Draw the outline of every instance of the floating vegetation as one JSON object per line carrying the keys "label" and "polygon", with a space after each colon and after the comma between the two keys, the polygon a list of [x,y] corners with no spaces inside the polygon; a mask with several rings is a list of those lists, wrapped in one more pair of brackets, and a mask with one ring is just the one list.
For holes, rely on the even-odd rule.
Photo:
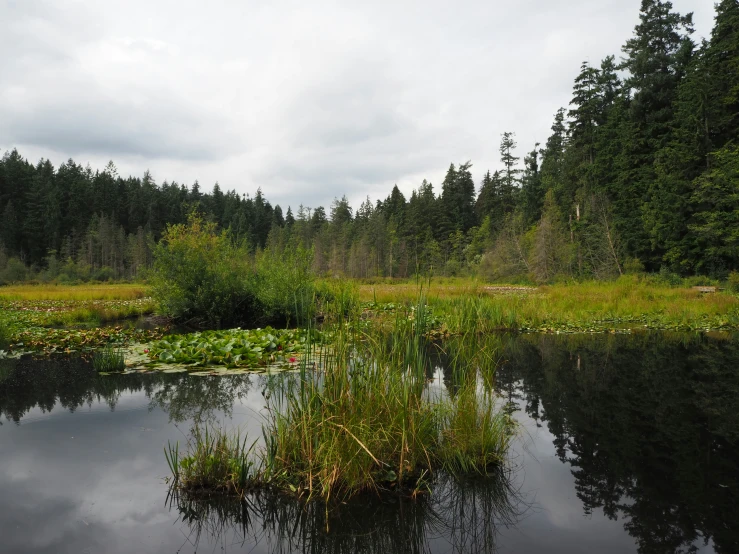
{"label": "floating vegetation", "polygon": [[164,329],[158,328],[151,330],[128,328],[118,326],[87,329],[48,329],[37,327],[16,333],[13,338],[12,351],[19,353],[32,353],[37,355],[70,354],[76,353],[81,354],[93,352],[109,344],[114,343],[123,346],[135,343],[144,343],[160,339],[164,334]]}
{"label": "floating vegetation", "polygon": [[315,330],[281,330],[268,328],[245,330],[240,328],[222,331],[211,331],[199,332],[183,335],[172,335],[155,342],[150,346],[147,353],[151,361],[167,364],[178,364],[198,368],[217,366],[229,369],[245,367],[263,367],[276,362],[296,364],[300,354],[305,352],[307,344],[314,344],[321,341],[321,334]]}
{"label": "floating vegetation", "polygon": [[125,370],[125,362],[123,350],[119,347],[112,345],[106,345],[105,347],[94,354],[92,361],[94,369],[99,372],[119,372]]}

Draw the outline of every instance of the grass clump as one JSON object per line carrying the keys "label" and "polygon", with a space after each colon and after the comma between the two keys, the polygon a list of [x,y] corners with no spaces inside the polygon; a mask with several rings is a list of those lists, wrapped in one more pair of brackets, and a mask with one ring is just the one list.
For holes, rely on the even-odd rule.
{"label": "grass clump", "polygon": [[106,345],[105,347],[94,354],[92,363],[95,370],[99,372],[108,372],[123,371],[125,368],[125,361],[124,354],[121,348],[118,348],[112,345]]}
{"label": "grass clump", "polygon": [[489,468],[503,464],[505,455],[508,450],[511,438],[510,428],[511,422],[509,416],[500,409],[494,395],[489,391],[478,391],[474,383],[463,385],[446,405],[446,409],[442,414],[441,430],[442,436],[438,451],[439,460],[447,470],[456,475],[477,474],[485,474]]}
{"label": "grass clump", "polygon": [[255,443],[248,445],[246,436],[242,439],[239,432],[234,437],[222,430],[207,427],[203,428],[195,425],[188,447],[188,454],[181,457],[178,444],[165,447],[165,455],[172,475],[173,485],[183,488],[191,492],[206,491],[204,492],[217,491],[229,493],[242,494],[257,480],[258,472],[252,454]]}

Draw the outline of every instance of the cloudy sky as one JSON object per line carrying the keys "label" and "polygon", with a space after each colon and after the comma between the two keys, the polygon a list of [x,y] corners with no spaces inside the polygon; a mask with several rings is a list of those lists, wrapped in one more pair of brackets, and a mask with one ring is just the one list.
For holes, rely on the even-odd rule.
{"label": "cloudy sky", "polygon": [[[251,194],[260,186],[269,200],[284,205],[328,206],[334,197],[346,194],[355,206],[366,196],[385,197],[395,182],[407,194],[425,178],[439,185],[450,162],[472,161],[477,183],[485,170],[498,167],[498,145],[502,131],[515,131],[521,155],[546,139],[555,110],[569,102],[573,80],[583,59],[596,64],[606,55],[617,54],[637,23],[640,0],[511,0],[372,2],[200,0],[0,0],[0,152],[16,147],[32,162],[46,156],[56,165],[69,158],[101,169],[112,158],[122,175],[141,175],[148,167],[156,181],[200,182],[208,190],[217,180],[223,188]],[[672,0],[677,11],[694,12],[696,41],[710,33],[714,13],[712,0]]]}

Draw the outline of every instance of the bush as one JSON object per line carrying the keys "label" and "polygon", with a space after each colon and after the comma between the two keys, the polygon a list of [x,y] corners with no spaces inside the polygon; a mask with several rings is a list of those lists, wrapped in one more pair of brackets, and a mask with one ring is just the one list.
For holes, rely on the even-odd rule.
{"label": "bush", "polygon": [[731,291],[735,293],[739,293],[739,272],[733,271],[728,275],[727,282],[727,288]]}
{"label": "bush", "polygon": [[683,280],[684,286],[688,287],[701,286],[714,286],[718,287],[721,283],[717,280],[706,276],[695,275],[697,276],[688,277]]}
{"label": "bush", "polygon": [[17,258],[9,258],[5,269],[0,274],[0,284],[5,283],[15,283],[24,281],[28,275],[28,270],[21,260]]}
{"label": "bush", "polygon": [[658,274],[656,274],[654,278],[657,283],[669,286],[679,286],[683,284],[683,280],[679,275],[668,270],[666,266],[663,266]]}
{"label": "bush", "polygon": [[217,325],[238,323],[246,319],[254,304],[248,281],[250,276],[247,252],[233,243],[227,234],[218,232],[215,223],[203,221],[199,215],[191,215],[187,225],[180,224],[168,226],[161,240],[154,249],[154,268],[152,276],[152,293],[164,312],[178,319],[200,319],[209,324]]}
{"label": "bush", "polygon": [[312,314],[314,302],[314,284],[310,269],[313,254],[309,250],[291,247],[281,252],[266,250],[252,257],[245,245],[235,243],[228,232],[219,232],[215,223],[203,221],[199,215],[191,215],[188,224],[170,225],[154,251],[154,266],[150,276],[153,296],[158,301],[162,311],[180,320],[199,320],[205,324],[219,327],[223,325],[260,324],[279,321],[298,321]]}
{"label": "bush", "polygon": [[636,274],[643,273],[645,270],[644,264],[637,258],[627,258],[623,264],[623,269],[626,274]]}
{"label": "bush", "polygon": [[115,271],[111,268],[107,266],[103,266],[93,272],[92,276],[92,280],[103,282],[112,281],[115,277]]}

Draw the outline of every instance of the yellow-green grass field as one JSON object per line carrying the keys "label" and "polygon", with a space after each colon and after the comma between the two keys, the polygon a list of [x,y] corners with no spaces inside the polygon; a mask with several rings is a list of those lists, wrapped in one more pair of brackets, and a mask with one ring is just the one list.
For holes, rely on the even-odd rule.
{"label": "yellow-green grass field", "polygon": [[148,290],[145,285],[137,284],[96,284],[94,285],[17,285],[0,287],[0,301],[43,301],[52,300],[65,301],[126,300],[140,299],[148,296]]}
{"label": "yellow-green grass field", "polygon": [[[694,330],[739,328],[739,295],[724,291],[705,293],[691,287],[672,287],[655,283],[635,276],[626,276],[614,282],[595,282],[527,287],[515,285],[492,285],[470,280],[462,280],[424,283],[424,291],[435,314],[452,333],[472,331],[515,330],[562,331],[594,331],[648,328]],[[358,285],[360,299],[371,306],[375,304],[412,302],[418,299],[419,285],[414,282],[383,283]]]}
{"label": "yellow-green grass field", "polygon": [[82,323],[95,324],[148,314],[154,312],[155,304],[149,296],[146,286],[126,284],[66,285],[24,285],[0,287],[0,320],[16,330],[26,327],[49,327],[68,326]]}

